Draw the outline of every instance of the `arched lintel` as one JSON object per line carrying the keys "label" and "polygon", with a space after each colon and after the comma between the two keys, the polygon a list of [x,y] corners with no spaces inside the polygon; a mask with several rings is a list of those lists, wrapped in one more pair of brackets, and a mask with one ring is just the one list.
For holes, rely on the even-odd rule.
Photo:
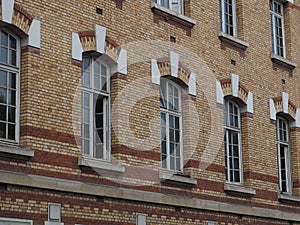
{"label": "arched lintel", "polygon": [[300,111],[292,101],[290,101],[288,93],[284,92],[282,92],[281,96],[278,96],[270,99],[269,103],[270,109],[270,119],[275,121],[276,119],[277,114],[280,113],[287,116],[288,119],[289,117],[290,122],[290,126],[300,128]]}
{"label": "arched lintel", "polygon": [[192,73],[179,59],[179,55],[177,53],[170,51],[169,53],[169,57],[165,57],[157,59],[153,59],[152,58],[151,63],[152,83],[159,85],[160,85],[160,77],[166,76],[170,76],[173,78],[178,80],[186,86],[188,87],[188,93],[191,95],[196,96],[196,74]]}
{"label": "arched lintel", "polygon": [[40,48],[40,21],[35,19],[34,18],[34,17],[23,8],[19,5],[14,2],[14,0],[10,0],[12,1],[2,1],[1,4],[1,15],[0,19],[2,23],[4,26],[8,26],[12,31],[22,38],[22,46],[24,46],[28,45],[36,48]]}
{"label": "arched lintel", "polygon": [[239,76],[235,74],[232,73],[228,79],[224,79],[219,81],[217,79],[216,84],[216,98],[217,104],[219,104],[223,105],[224,103],[224,98],[228,96],[232,96],[238,99],[238,101],[242,107],[241,106],[241,111],[253,114],[254,113],[253,102],[253,93],[248,91],[246,87],[239,81]]}
{"label": "arched lintel", "polygon": [[92,51],[96,52],[102,55],[104,60],[108,62],[112,67],[112,73],[116,73],[127,74],[127,51],[119,47],[111,38],[107,37],[106,32],[106,28],[95,24],[95,29],[91,31],[81,31],[77,33],[73,32],[72,35],[72,59],[79,60],[77,61],[82,61],[82,53]]}

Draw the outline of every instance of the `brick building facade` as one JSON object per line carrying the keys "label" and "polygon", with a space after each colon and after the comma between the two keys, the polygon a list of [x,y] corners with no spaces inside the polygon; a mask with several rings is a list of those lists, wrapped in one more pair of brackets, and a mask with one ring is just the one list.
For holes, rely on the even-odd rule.
{"label": "brick building facade", "polygon": [[300,34],[300,0],[223,0],[206,2],[191,0],[112,0],[84,1],[0,0],[0,224],[33,225],[152,224],[231,225],[266,224],[281,225],[300,224]]}

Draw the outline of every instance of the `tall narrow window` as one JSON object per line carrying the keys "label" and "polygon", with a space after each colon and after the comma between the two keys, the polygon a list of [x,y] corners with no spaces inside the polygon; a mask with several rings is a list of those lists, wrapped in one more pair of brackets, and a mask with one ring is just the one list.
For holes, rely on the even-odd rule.
{"label": "tall narrow window", "polygon": [[284,19],[283,4],[274,0],[270,0],[270,20],[271,24],[272,44],[272,52],[277,55],[284,57],[286,57],[285,50],[285,46],[284,27]]}
{"label": "tall narrow window", "polygon": [[183,164],[182,141],[182,132],[181,123],[182,119],[181,110],[181,88],[176,84],[170,80],[165,79],[161,77],[160,103],[161,129],[161,153],[162,167],[166,169],[175,171],[179,171],[183,172]]}
{"label": "tall narrow window", "polygon": [[154,0],[154,2],[160,5],[170,9],[177,12],[177,13],[184,14],[184,0]]}
{"label": "tall narrow window", "polygon": [[280,191],[283,192],[287,193],[291,193],[291,181],[290,154],[290,147],[289,134],[289,130],[288,121],[281,117],[277,117],[277,148],[278,152],[279,182]]}
{"label": "tall narrow window", "polygon": [[18,99],[19,91],[19,59],[20,55],[19,45],[19,41],[16,37],[9,33],[5,31],[0,29],[0,140],[18,142],[19,137],[18,131],[19,123],[18,119],[19,109],[19,97]]}
{"label": "tall narrow window", "polygon": [[109,82],[109,68],[98,58],[90,56],[83,56],[82,81],[82,152],[84,156],[105,160],[110,160],[110,143],[109,114],[110,89]]}
{"label": "tall narrow window", "polygon": [[235,37],[237,36],[236,14],[236,5],[235,0],[219,0],[220,21],[220,28],[221,32],[228,34]]}
{"label": "tall narrow window", "polygon": [[230,100],[226,100],[224,106],[224,117],[225,133],[224,138],[225,156],[226,178],[227,182],[238,183],[242,183],[242,166],[241,143],[241,130],[240,111],[239,107],[235,102]]}

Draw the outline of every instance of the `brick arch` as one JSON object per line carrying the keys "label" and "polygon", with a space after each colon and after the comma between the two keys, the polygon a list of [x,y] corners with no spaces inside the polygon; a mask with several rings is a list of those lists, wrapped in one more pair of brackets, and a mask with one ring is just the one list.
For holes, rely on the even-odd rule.
{"label": "brick arch", "polygon": [[275,117],[277,113],[284,113],[290,116],[293,120],[297,120],[297,116],[298,110],[296,106],[293,102],[289,100],[289,96],[287,93],[283,92],[281,96],[273,97],[275,98],[270,99],[270,104],[271,112],[273,115],[273,119],[275,118],[276,120],[276,117]]}
{"label": "brick arch", "polygon": [[[82,32],[78,32],[78,33],[83,50],[83,52],[93,51],[97,51],[96,40],[96,35],[95,31],[80,31]],[[112,39],[107,36],[105,37],[105,41],[104,54],[105,54],[109,57],[115,62],[117,62],[120,50],[120,49],[117,48],[118,46]]]}
{"label": "brick arch", "polygon": [[[233,96],[232,85],[231,79],[224,79],[220,81],[222,90],[224,95],[224,97],[229,96]],[[240,83],[239,82],[238,89],[238,96],[235,97],[237,97],[245,104],[247,104],[248,95],[249,91],[247,90],[245,86]]]}
{"label": "brick arch", "polygon": [[11,28],[14,32],[22,38],[25,40],[22,40],[22,45],[28,45],[33,47],[40,48],[40,21],[35,19],[34,18],[33,16],[18,4],[17,4],[13,1],[15,0],[5,1],[2,0],[0,6],[0,21],[4,22],[4,23],[12,25]]}
{"label": "brick arch", "polygon": [[26,34],[28,34],[30,27],[33,21],[34,17],[30,14],[24,9],[22,7],[15,3],[14,6],[14,10],[12,20],[12,25],[13,25],[17,27],[21,30]]}
{"label": "brick arch", "polygon": [[253,106],[253,96],[252,92],[248,91],[248,90],[243,84],[239,82],[239,76],[235,74],[231,74],[230,78],[221,80],[220,81],[216,81],[216,98],[217,104],[219,104],[223,105],[224,103],[224,97],[228,96],[232,96],[238,98],[238,99],[243,106],[242,111],[245,112],[253,114],[254,111]]}
{"label": "brick arch", "polygon": [[106,28],[95,24],[94,30],[86,31],[81,31],[77,33],[73,32],[72,35],[72,61],[75,65],[79,65],[82,60],[82,53],[85,52],[92,51],[97,52],[109,58],[109,61],[112,62],[112,73],[117,73],[127,75],[127,51],[119,46],[110,38],[106,34]]}
{"label": "brick arch", "polygon": [[[165,57],[157,60],[158,69],[159,69],[161,77],[162,76],[167,76],[171,75],[171,66],[170,59],[169,57]],[[178,67],[178,71],[177,78],[181,80],[182,82],[188,86],[189,84],[190,77],[191,73],[192,72],[179,61]]]}
{"label": "brick arch", "polygon": [[160,77],[165,76],[170,76],[178,79],[184,84],[188,87],[188,93],[191,95],[196,96],[196,75],[189,70],[183,63],[179,61],[179,55],[173,51],[169,52],[169,57],[165,57],[157,59],[152,59],[151,62],[151,69],[152,83],[154,83],[160,85]]}

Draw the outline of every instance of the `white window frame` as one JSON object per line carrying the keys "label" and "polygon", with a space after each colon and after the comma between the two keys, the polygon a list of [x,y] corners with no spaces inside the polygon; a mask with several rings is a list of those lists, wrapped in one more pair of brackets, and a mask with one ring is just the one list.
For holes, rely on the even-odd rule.
{"label": "white window frame", "polygon": [[0,217],[0,223],[3,222],[9,222],[24,223],[28,223],[28,225],[33,225],[33,221],[31,220],[18,219],[14,218],[8,218]]}
{"label": "white window frame", "polygon": [[[167,155],[166,162],[166,167],[163,167],[162,149],[162,145],[161,148],[161,156],[162,168],[168,170],[176,172],[183,173],[183,151],[182,124],[182,88],[174,82],[170,80],[165,78],[161,78],[160,85],[165,85],[164,89],[165,91],[165,96],[164,96],[166,101],[165,104],[167,104],[167,108],[160,107],[160,116],[163,112],[165,115],[166,121],[165,125],[166,129],[166,151]],[[180,167],[178,171],[176,168],[176,164],[173,165],[175,165],[175,169],[171,169],[171,165],[170,160],[171,162],[170,151],[170,141],[169,124],[170,126],[169,117],[171,115],[179,118],[179,133],[180,139],[179,137],[180,143]],[[178,111],[170,110],[169,108],[169,104],[168,100],[169,98],[168,87],[169,83],[171,85],[178,90]],[[160,90],[162,95],[163,90],[162,87]],[[162,127],[162,118],[161,120],[161,129]],[[161,143],[162,141],[162,133],[161,135]],[[176,157],[176,151],[175,153],[175,159]]]}
{"label": "white window frame", "polygon": [[[241,118],[240,107],[234,100],[230,99],[225,99],[224,104],[224,127],[225,131],[224,138],[224,145],[226,165],[226,182],[229,183],[243,185],[243,173],[242,152],[242,148],[241,127]],[[229,145],[229,134],[230,132],[239,134],[238,135],[238,144],[239,172],[239,181],[235,181],[230,172],[231,172],[231,168],[229,168],[230,164]],[[229,104],[231,104],[238,109],[237,116],[238,114],[238,125],[235,127],[231,126],[229,120],[230,122]],[[232,162],[232,167],[234,170],[234,162]]]}
{"label": "white window frame", "polygon": [[5,70],[3,71],[11,72],[16,74],[16,103],[15,128],[15,140],[13,140],[6,138],[0,138],[0,142],[11,144],[18,144],[20,139],[20,75],[21,59],[20,38],[18,37],[13,33],[9,31],[4,28],[0,27],[0,31],[3,31],[13,37],[16,41],[16,66],[8,64],[2,63],[0,61],[0,70]]}
{"label": "white window frame", "polygon": [[[226,34],[230,35],[234,37],[237,37],[237,23],[236,6],[236,0],[232,0],[232,15],[233,19],[232,24],[226,23],[229,21],[226,19],[225,10],[225,6],[227,6],[227,1],[229,0],[219,0],[220,14],[220,26],[221,32],[225,33]],[[230,33],[230,31],[226,30],[226,24],[228,24],[233,27],[233,34]]]}
{"label": "white window frame", "polygon": [[[90,136],[89,143],[89,154],[84,153],[83,145],[83,141],[81,142],[82,150],[82,155],[86,158],[95,159],[103,161],[111,161],[111,144],[110,113],[110,67],[98,57],[96,57],[91,55],[87,55],[82,58],[89,58],[91,64],[90,65],[91,68],[90,73],[90,88],[84,87],[82,84],[82,111],[83,109],[83,95],[84,93],[89,95],[89,108],[90,106],[89,115],[89,119],[90,117],[89,124],[90,124],[89,131]],[[94,144],[95,142],[95,129],[96,117],[94,105],[95,101],[94,94],[103,96],[103,141],[104,139],[103,148],[103,158],[97,158],[95,153],[96,151]],[[106,85],[107,91],[100,90],[100,91],[93,90],[94,84],[94,64],[95,60],[98,60],[101,67],[101,63],[107,70],[106,75]],[[83,125],[82,129],[81,139],[83,140]],[[81,119],[83,124],[83,110]],[[82,74],[84,72],[82,67]]]}
{"label": "white window frame", "polygon": [[[157,4],[167,8],[176,12],[180,14],[183,14],[184,16],[184,0],[154,0]],[[176,1],[178,2],[178,11],[176,11],[173,7],[173,2],[177,2]],[[164,3],[165,1],[165,5]]]}
{"label": "white window frame", "polygon": [[[278,116],[277,115],[276,124],[277,143],[278,161],[278,166],[279,186],[279,190],[284,193],[291,194],[292,192],[291,170],[291,160],[290,143],[289,122],[285,118]],[[280,148],[284,146],[284,156],[285,166],[284,171],[285,169],[286,184],[286,188],[285,186],[286,191],[284,191],[282,178],[281,169],[282,171],[281,159],[281,155]],[[281,121],[285,124],[286,128],[286,135],[285,140],[281,140],[280,138],[280,134],[279,123]]]}
{"label": "white window frame", "polygon": [[[270,3],[270,20],[271,26],[272,44],[272,52],[276,55],[286,58],[285,38],[284,19],[284,8],[282,3],[278,1],[274,0],[271,0]],[[276,28],[277,28],[274,22],[277,18],[281,20],[282,34],[282,39],[283,43],[282,50],[283,51],[281,55],[277,47],[279,46],[277,42],[276,33]],[[280,14],[274,11],[274,5],[276,4],[280,7],[280,11],[283,12]]]}

